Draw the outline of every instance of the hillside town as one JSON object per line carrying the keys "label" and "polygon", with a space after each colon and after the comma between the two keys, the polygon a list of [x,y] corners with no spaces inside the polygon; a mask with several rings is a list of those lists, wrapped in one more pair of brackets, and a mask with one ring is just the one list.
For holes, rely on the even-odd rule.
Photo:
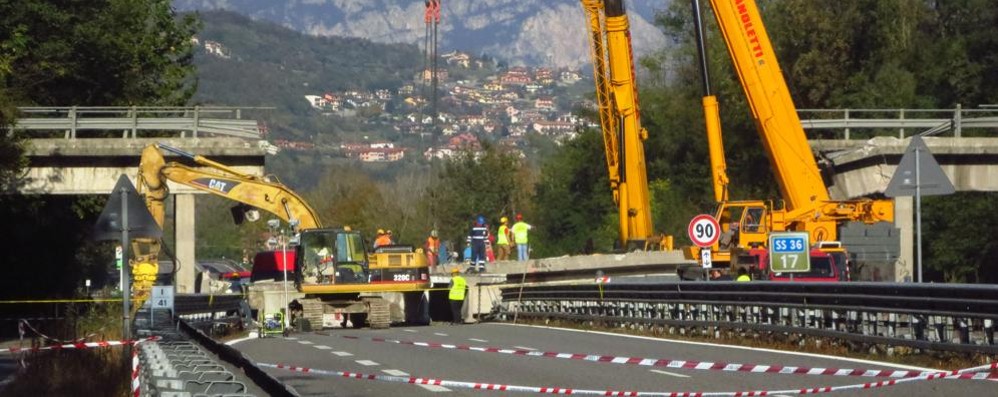
{"label": "hillside town", "polygon": [[[330,91],[305,94],[302,98],[316,111],[323,115],[358,119],[380,134],[362,135],[351,141],[347,139],[334,148],[308,140],[271,139],[272,143],[283,150],[298,151],[333,150],[345,157],[367,162],[396,162],[413,155],[421,156],[427,160],[448,158],[463,150],[478,151],[483,139],[496,143],[522,156],[527,134],[535,133],[559,142],[572,138],[582,128],[599,126],[577,116],[572,110],[580,108],[595,109],[595,103],[591,96],[591,79],[577,70],[562,68],[516,66],[507,68],[489,68],[488,62],[458,50],[439,55],[441,64],[437,69],[437,97],[434,101],[430,68],[415,74],[410,81],[395,89]],[[208,56],[221,59],[230,59],[233,53],[219,42],[194,38],[190,41]],[[407,147],[386,137],[420,136],[421,148]],[[488,73],[463,73],[474,78],[454,78],[452,71],[492,71]],[[434,102],[437,110],[434,118]]]}
{"label": "hillside town", "polygon": [[[367,162],[393,162],[415,154],[427,159],[446,158],[461,150],[478,150],[482,140],[488,140],[522,153],[526,135],[534,133],[548,137],[557,142],[573,137],[579,129],[596,126],[572,113],[572,108],[596,106],[592,100],[579,95],[570,95],[570,89],[585,78],[576,70],[541,67],[512,67],[476,79],[452,79],[448,68],[482,67],[481,60],[473,60],[466,53],[456,52],[441,55],[447,66],[438,69],[438,113],[433,117],[431,79],[429,70],[414,77],[413,81],[393,90],[326,92],[307,95],[303,97],[314,110],[324,114],[345,117],[361,117],[374,128],[384,126],[397,135],[417,135],[436,142],[418,153],[412,153],[415,149],[380,140],[342,143],[339,148],[344,156]],[[315,147],[311,142],[275,141],[276,145],[288,150],[309,150]]]}

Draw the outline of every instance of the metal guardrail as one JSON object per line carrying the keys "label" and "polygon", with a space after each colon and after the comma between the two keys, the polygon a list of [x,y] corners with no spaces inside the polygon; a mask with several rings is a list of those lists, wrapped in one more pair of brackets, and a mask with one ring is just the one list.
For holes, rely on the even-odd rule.
{"label": "metal guardrail", "polygon": [[243,110],[269,110],[273,108],[205,107],[77,107],[20,107],[19,118],[10,132],[23,131],[40,133],[49,132],[63,133],[64,139],[78,139],[78,131],[122,131],[122,138],[136,138],[140,132],[159,132],[170,131],[179,132],[181,137],[187,137],[188,131],[191,138],[197,138],[200,134],[207,133],[253,139],[259,139],[267,128],[253,119],[242,119]]}
{"label": "metal guardrail", "polygon": [[[964,129],[998,129],[998,108],[986,107],[979,109],[965,109],[959,105],[954,109],[798,109],[803,129],[844,129],[844,139],[851,139],[851,129],[896,129],[900,139],[913,135],[936,135],[952,131],[954,137],[961,137]],[[909,133],[908,129],[913,129],[915,133]],[[940,119],[940,115],[949,117]],[[884,117],[889,115],[894,117]]]}
{"label": "metal guardrail", "polygon": [[687,282],[683,283],[584,285],[543,286],[506,288],[501,291],[505,317],[561,318],[565,320],[699,329],[713,334],[720,329],[733,329],[788,333],[845,340],[864,343],[911,347],[920,349],[998,354],[998,347],[994,340],[994,324],[998,317],[998,286],[975,285],[866,283]]}
{"label": "metal guardrail", "polygon": [[249,308],[243,296],[237,295],[177,294],[174,299],[174,315],[185,321],[192,323],[231,320],[247,317]]}

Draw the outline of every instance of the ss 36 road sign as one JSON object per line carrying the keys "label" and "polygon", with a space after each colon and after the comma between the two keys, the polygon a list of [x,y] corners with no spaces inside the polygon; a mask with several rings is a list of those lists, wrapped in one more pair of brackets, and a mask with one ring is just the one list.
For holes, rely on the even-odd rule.
{"label": "ss 36 road sign", "polygon": [[770,234],[769,241],[770,271],[776,273],[788,272],[786,273],[806,272],[810,271],[809,240],[809,234],[806,232],[775,232]]}
{"label": "ss 36 road sign", "polygon": [[714,244],[718,240],[720,232],[719,224],[711,215],[705,214],[700,214],[693,218],[690,223],[688,229],[689,237],[694,244],[700,247],[708,247]]}

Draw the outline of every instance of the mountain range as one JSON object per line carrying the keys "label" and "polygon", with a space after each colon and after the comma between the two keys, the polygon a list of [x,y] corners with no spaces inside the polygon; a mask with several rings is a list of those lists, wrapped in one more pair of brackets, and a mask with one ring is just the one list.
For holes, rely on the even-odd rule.
{"label": "mountain range", "polygon": [[[579,0],[551,0],[535,1],[513,0],[441,0],[441,20],[438,33],[439,53],[460,50],[496,58],[512,65],[540,65],[574,67],[587,67],[589,59],[584,16]],[[174,0],[173,4],[180,11],[228,10],[259,20],[266,20],[310,35],[326,36],[359,37],[382,43],[403,43],[423,45],[425,40],[424,1],[411,0]],[[636,56],[654,51],[666,45],[664,37],[652,22],[656,12],[667,7],[670,0],[635,0],[626,2]]]}

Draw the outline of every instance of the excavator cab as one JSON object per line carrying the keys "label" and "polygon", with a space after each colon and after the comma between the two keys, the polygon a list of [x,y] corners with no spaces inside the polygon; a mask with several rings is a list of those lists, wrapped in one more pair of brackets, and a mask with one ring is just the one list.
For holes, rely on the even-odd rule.
{"label": "excavator cab", "polygon": [[298,239],[299,243],[296,249],[296,268],[301,270],[297,273],[302,284],[348,284],[365,283],[369,282],[368,258],[365,250],[362,236],[357,232],[340,229],[313,229],[302,231]]}

